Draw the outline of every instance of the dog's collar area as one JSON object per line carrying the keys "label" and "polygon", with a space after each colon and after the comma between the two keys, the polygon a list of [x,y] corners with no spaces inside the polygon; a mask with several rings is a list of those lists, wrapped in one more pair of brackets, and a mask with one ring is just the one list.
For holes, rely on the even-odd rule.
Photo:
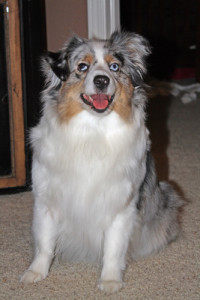
{"label": "dog's collar area", "polygon": [[101,113],[102,113],[107,110],[107,109],[113,100],[114,99],[114,95],[111,96],[106,94],[101,93],[97,94],[89,95],[82,93],[81,95],[81,99],[82,99],[84,103],[92,107],[96,112]]}

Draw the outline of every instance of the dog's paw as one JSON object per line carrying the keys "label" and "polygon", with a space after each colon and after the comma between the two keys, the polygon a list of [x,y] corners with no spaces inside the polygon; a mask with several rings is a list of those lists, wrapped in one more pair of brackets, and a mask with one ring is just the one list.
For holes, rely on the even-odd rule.
{"label": "dog's paw", "polygon": [[98,288],[102,291],[107,294],[112,294],[117,292],[123,287],[123,283],[120,281],[108,280],[110,281],[101,281],[98,286]]}
{"label": "dog's paw", "polygon": [[31,270],[27,270],[22,276],[21,275],[20,282],[25,283],[23,284],[35,283],[44,279],[46,277],[42,274]]}

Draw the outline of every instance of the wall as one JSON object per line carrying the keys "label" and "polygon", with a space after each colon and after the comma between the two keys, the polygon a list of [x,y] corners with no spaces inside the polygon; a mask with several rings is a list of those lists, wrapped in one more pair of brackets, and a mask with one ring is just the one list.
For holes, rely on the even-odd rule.
{"label": "wall", "polygon": [[74,34],[77,34],[81,36],[86,38],[88,37],[87,20],[87,0],[45,0],[46,8],[46,18],[47,40],[47,46],[49,51],[56,51],[61,48],[62,48],[64,43],[68,38]]}

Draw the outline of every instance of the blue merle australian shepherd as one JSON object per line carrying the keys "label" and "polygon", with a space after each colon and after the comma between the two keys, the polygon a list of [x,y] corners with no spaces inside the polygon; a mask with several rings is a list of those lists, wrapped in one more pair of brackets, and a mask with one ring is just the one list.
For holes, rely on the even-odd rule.
{"label": "blue merle australian shepherd", "polygon": [[109,40],[83,39],[76,36],[70,39],[59,53],[49,53],[43,60],[42,66],[46,79],[46,87],[42,94],[43,112],[40,122],[31,132],[31,140],[33,148],[33,163],[32,170],[33,190],[35,201],[34,207],[33,230],[35,245],[35,257],[29,268],[21,277],[21,282],[34,283],[47,277],[53,257],[58,256],[67,261],[99,262],[102,269],[98,287],[106,293],[114,293],[123,287],[123,272],[129,257],[135,259],[157,252],[178,236],[177,214],[182,202],[168,183],[157,181],[154,164],[150,150],[149,133],[145,125],[145,107],[147,99],[143,86],[143,77],[146,72],[145,59],[150,52],[148,42],[142,37],[134,33],[114,32]]}

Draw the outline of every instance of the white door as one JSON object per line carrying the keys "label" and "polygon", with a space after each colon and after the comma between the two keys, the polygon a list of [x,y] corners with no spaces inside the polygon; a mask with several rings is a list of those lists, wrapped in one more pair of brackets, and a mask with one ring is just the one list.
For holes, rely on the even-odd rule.
{"label": "white door", "polygon": [[110,37],[111,33],[118,29],[120,29],[120,5],[119,0],[87,0],[88,20],[88,37],[90,38],[94,37],[102,39],[106,39]]}

